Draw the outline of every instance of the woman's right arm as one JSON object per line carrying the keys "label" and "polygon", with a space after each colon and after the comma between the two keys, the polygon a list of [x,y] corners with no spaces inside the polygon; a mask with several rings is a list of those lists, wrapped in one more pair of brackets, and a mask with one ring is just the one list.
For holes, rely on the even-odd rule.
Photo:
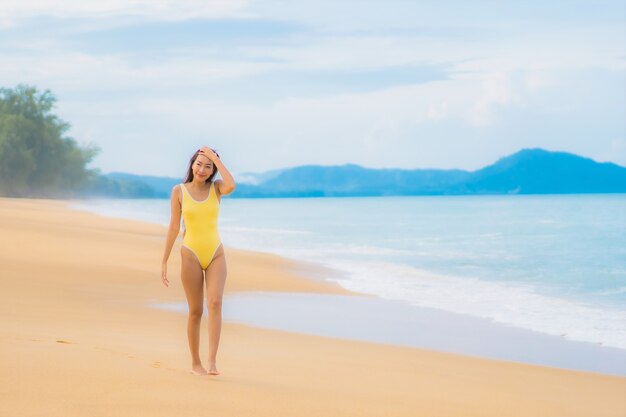
{"label": "woman's right arm", "polygon": [[177,185],[172,189],[171,196],[171,216],[162,261],[162,280],[165,286],[169,286],[169,282],[167,278],[167,262],[173,246],[180,231],[181,207],[180,199],[181,195],[180,187]]}

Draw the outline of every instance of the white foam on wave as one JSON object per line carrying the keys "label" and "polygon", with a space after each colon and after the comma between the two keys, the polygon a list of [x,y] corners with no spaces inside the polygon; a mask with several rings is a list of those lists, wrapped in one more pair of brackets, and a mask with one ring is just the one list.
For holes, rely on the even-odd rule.
{"label": "white foam on wave", "polygon": [[613,308],[607,308],[540,294],[531,286],[498,282],[492,282],[466,277],[459,277],[437,274],[408,266],[382,262],[359,263],[331,260],[328,265],[342,272],[342,277],[335,280],[347,289],[376,295],[386,299],[403,301],[421,307],[435,308],[462,314],[487,318],[499,323],[564,337],[571,340],[590,342],[618,348],[626,349],[626,311]]}
{"label": "white foam on wave", "polygon": [[[330,257],[343,256],[406,256],[415,254],[416,252],[402,249],[386,248],[376,246],[352,244],[317,242],[312,241],[315,237],[313,232],[302,231],[253,228],[238,228],[225,227],[220,229],[220,234],[225,241],[232,246],[244,249],[276,253],[283,256],[319,262]],[[299,240],[293,240],[291,245],[279,238],[292,235]],[[300,235],[311,240],[302,245],[302,238],[296,235]]]}
{"label": "white foam on wave", "polygon": [[325,258],[331,255],[345,255],[384,256],[411,255],[415,252],[409,250],[390,248],[368,245],[350,244],[334,243],[330,243],[315,249],[317,255]]}
{"label": "white foam on wave", "polygon": [[300,230],[287,229],[271,228],[252,227],[230,226],[226,226],[219,228],[223,231],[229,233],[248,233],[263,234],[282,235],[308,235],[312,234],[312,232]]}
{"label": "white foam on wave", "polygon": [[626,294],[626,286],[621,286],[623,287],[617,287],[619,288],[605,290],[598,292],[598,295],[604,296],[617,295]]}

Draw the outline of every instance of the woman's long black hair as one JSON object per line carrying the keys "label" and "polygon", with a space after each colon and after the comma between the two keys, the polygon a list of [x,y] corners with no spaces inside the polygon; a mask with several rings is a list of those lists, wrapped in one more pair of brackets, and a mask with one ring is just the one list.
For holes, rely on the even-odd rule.
{"label": "woman's long black hair", "polygon": [[[185,178],[184,183],[188,183],[192,181],[193,181],[194,177],[192,167],[197,158],[200,153],[200,150],[197,150],[193,155],[190,160],[187,173]],[[206,183],[210,183],[216,175],[217,173],[217,169],[214,163],[213,165],[213,170],[205,182]],[[212,149],[216,154],[219,158],[219,155],[216,151]]]}

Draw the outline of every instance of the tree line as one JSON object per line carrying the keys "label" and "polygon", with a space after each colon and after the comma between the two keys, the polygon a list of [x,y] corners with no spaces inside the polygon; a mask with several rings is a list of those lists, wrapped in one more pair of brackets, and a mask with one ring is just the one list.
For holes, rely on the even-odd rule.
{"label": "tree line", "polygon": [[101,149],[93,145],[80,146],[74,138],[67,136],[71,125],[53,113],[57,99],[49,90],[39,91],[35,86],[19,85],[14,88],[0,88],[0,195],[11,197],[40,197],[57,198],[80,197],[88,195],[97,195],[117,197],[141,196],[152,192],[142,184],[108,178],[100,174],[98,169],[87,168],[89,164]]}

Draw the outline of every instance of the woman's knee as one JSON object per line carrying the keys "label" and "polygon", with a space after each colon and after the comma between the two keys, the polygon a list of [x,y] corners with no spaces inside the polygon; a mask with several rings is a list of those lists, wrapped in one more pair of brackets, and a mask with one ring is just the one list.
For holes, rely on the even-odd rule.
{"label": "woman's knee", "polygon": [[222,305],[222,298],[220,297],[216,297],[214,298],[210,298],[208,301],[208,309],[214,311],[221,311]]}
{"label": "woman's knee", "polygon": [[190,308],[189,311],[189,318],[193,320],[201,320],[203,312],[203,310],[202,306],[200,306],[198,307]]}

